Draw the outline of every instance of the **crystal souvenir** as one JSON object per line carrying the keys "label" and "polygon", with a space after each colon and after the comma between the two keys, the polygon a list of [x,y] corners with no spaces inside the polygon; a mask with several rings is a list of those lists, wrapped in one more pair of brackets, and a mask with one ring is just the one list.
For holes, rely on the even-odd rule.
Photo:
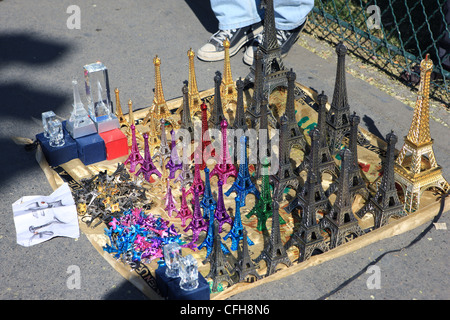
{"label": "crystal souvenir", "polygon": [[64,145],[65,144],[63,128],[62,129],[62,124],[58,119],[54,119],[48,122],[49,143],[51,147],[60,147]]}
{"label": "crystal souvenir", "polygon": [[180,280],[180,288],[184,290],[195,290],[198,286],[198,265],[196,260],[191,254],[184,257],[181,257],[180,262],[180,268],[179,272]]}
{"label": "crystal souvenir", "polygon": [[83,66],[84,72],[85,84],[86,96],[89,104],[95,102],[96,98],[96,85],[100,82],[102,88],[104,88],[106,97],[107,104],[106,104],[110,111],[113,112],[110,94],[108,71],[104,64],[98,60],[97,62]]}
{"label": "crystal souvenir", "polygon": [[78,82],[75,80],[72,80],[74,101],[73,106],[73,110],[69,119],[66,123],[66,129],[74,139],[95,133],[97,132],[96,127],[92,120],[90,118],[88,113],[84,107],[84,105],[81,100],[78,88]]}
{"label": "crystal souvenir", "polygon": [[180,262],[181,254],[181,248],[178,243],[174,242],[173,243],[169,243],[164,246],[163,249],[164,253],[164,257],[167,268],[166,269],[166,276],[170,278],[175,278],[179,277]]}
{"label": "crystal souvenir", "polygon": [[44,132],[44,136],[45,138],[49,138],[48,126],[48,122],[57,118],[54,112],[52,111],[47,111],[42,113],[42,121]]}
{"label": "crystal souvenir", "polygon": [[89,113],[91,118],[94,122],[99,133],[109,131],[120,127],[119,121],[117,117],[112,113],[109,106],[110,104],[107,97],[104,101],[103,96],[103,92],[101,83],[97,80],[97,99],[94,101],[90,101],[88,107]]}

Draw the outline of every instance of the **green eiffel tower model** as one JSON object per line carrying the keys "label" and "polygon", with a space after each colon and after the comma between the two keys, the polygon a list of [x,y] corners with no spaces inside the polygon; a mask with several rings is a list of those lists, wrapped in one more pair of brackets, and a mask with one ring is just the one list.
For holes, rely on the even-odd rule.
{"label": "green eiffel tower model", "polygon": [[[257,230],[262,231],[267,230],[266,223],[267,219],[272,216],[273,212],[272,203],[273,202],[269,180],[269,163],[266,157],[264,160],[262,171],[262,185],[261,189],[260,198],[256,202],[253,208],[245,217],[249,218],[255,214],[258,220],[257,225]],[[286,223],[283,218],[279,215],[279,221],[281,225]]]}

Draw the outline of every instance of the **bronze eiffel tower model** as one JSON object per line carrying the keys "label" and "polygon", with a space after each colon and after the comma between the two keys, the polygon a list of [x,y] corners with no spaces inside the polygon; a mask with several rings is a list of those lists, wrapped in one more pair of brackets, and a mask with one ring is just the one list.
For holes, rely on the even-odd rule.
{"label": "bronze eiffel tower model", "polygon": [[262,260],[265,260],[267,267],[266,277],[276,272],[276,267],[281,263],[285,264],[289,268],[292,264],[289,258],[282,242],[280,233],[279,212],[279,206],[278,202],[274,199],[272,206],[273,207],[272,224],[271,232],[269,240],[265,245],[263,250],[259,256],[254,260],[255,264]]}
{"label": "bronze eiffel tower model", "polygon": [[350,110],[348,102],[346,86],[345,67],[345,56],[347,52],[347,49],[341,41],[336,47],[336,52],[338,57],[337,64],[335,84],[333,98],[329,112],[327,114],[327,132],[330,151],[333,156],[339,153],[344,136],[350,131],[350,121],[349,123]]}
{"label": "bronze eiffel tower model", "polygon": [[[336,163],[331,156],[327,140],[326,113],[326,106],[328,98],[323,91],[317,98],[319,107],[318,114],[318,120],[316,128],[317,128],[320,134],[317,152],[317,166],[318,174],[317,178],[320,180],[323,173],[326,172],[333,176],[336,180],[339,174],[339,169]],[[308,170],[311,166],[312,162],[308,153],[305,158],[295,170],[297,174],[304,170]]]}
{"label": "bronze eiffel tower model", "polygon": [[283,197],[283,195],[285,188],[290,187],[297,190],[299,183],[298,176],[294,172],[294,170],[290,160],[290,154],[288,146],[287,118],[284,114],[283,115],[280,120],[281,120],[280,136],[279,147],[279,168],[276,174],[271,176],[271,180],[274,186],[273,198],[280,201]]}
{"label": "bronze eiffel tower model", "polygon": [[357,221],[352,210],[352,198],[350,194],[349,174],[351,161],[351,152],[347,147],[340,151],[340,156],[342,160],[336,199],[330,212],[324,216],[320,223],[321,229],[329,229],[331,234],[329,247],[334,248],[345,242],[345,237],[349,234],[354,234],[358,237],[364,233]]}
{"label": "bronze eiffel tower model", "polygon": [[[204,265],[209,262],[210,266],[210,270],[206,278],[211,278],[213,281],[212,292],[217,292],[219,283],[226,281],[230,287],[235,283],[232,277],[232,273],[234,269],[223,252],[222,250],[222,246],[227,246],[221,242],[221,238],[219,232],[219,222],[216,220],[214,220],[214,236],[213,247],[211,253],[203,262]],[[227,247],[227,251],[229,251]]]}
{"label": "bronze eiffel tower model", "polygon": [[311,139],[311,148],[310,157],[311,165],[307,173],[307,180],[303,187],[297,192],[297,196],[289,205],[286,210],[289,213],[297,208],[301,208],[301,221],[298,229],[292,235],[285,245],[286,250],[295,245],[299,250],[299,262],[309,259],[316,248],[322,252],[328,251],[328,247],[323,238],[317,220],[316,215],[318,211],[324,211],[328,212],[331,206],[328,199],[323,189],[318,168],[318,154],[320,143],[320,131],[316,128],[309,132]]}
{"label": "bronze eiffel tower model", "polygon": [[355,214],[361,218],[370,211],[374,214],[374,227],[378,228],[388,223],[390,217],[398,217],[407,216],[403,209],[403,205],[399,200],[394,177],[395,145],[397,141],[397,137],[392,130],[391,132],[386,135],[387,147],[386,157],[383,166],[383,173],[380,184],[375,195]]}
{"label": "bronze eiffel tower model", "polygon": [[257,271],[258,267],[255,263],[251,260],[248,248],[248,237],[246,228],[244,227],[242,231],[243,235],[242,236],[242,246],[238,246],[238,257],[235,269],[239,277],[239,282],[244,282],[250,276],[254,276],[258,280],[262,278]]}

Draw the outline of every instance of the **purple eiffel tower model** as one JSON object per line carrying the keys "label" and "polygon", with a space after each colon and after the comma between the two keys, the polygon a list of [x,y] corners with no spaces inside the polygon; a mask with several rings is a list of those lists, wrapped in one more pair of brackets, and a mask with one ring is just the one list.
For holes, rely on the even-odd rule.
{"label": "purple eiffel tower model", "polygon": [[130,166],[129,170],[131,173],[135,172],[136,168],[138,164],[142,165],[144,161],[144,159],[141,155],[139,151],[138,145],[136,139],[135,125],[133,124],[129,127],[131,128],[132,136],[132,143],[131,150],[130,154],[123,164],[127,165],[129,162]]}
{"label": "purple eiffel tower model", "polygon": [[166,165],[166,169],[170,170],[169,171],[169,175],[168,178],[170,179],[174,179],[175,177],[175,172],[182,169],[183,166],[180,159],[179,158],[178,153],[176,147],[175,134],[174,130],[171,130],[171,138],[172,136],[171,143],[171,153],[170,158],[167,164]]}
{"label": "purple eiffel tower model", "polygon": [[189,230],[193,231],[192,232],[192,239],[191,243],[195,243],[199,238],[199,234],[203,231],[207,232],[208,228],[208,225],[204,219],[201,210],[198,191],[194,189],[194,210],[192,219],[189,224],[184,230],[185,233]]}
{"label": "purple eiffel tower model", "polygon": [[[236,205],[235,216],[232,227],[230,231],[230,232],[222,239],[226,241],[230,236],[232,241],[231,250],[235,251],[238,249],[238,245],[241,240],[243,240],[243,228],[240,210],[240,201],[239,196],[236,196],[235,199]],[[246,237],[246,240],[249,246],[254,244],[250,238]]]}
{"label": "purple eiffel tower model", "polygon": [[250,177],[248,165],[247,146],[248,136],[242,136],[240,140],[241,148],[240,160],[238,176],[231,187],[224,195],[229,196],[232,192],[236,192],[239,197],[241,203],[241,207],[245,205],[245,200],[246,196],[250,193],[254,194],[256,198],[260,198],[260,193],[257,189],[255,185],[252,181]]}
{"label": "purple eiffel tower model", "polygon": [[150,178],[152,174],[156,174],[157,176],[161,178],[161,174],[154,164],[152,160],[149,148],[148,138],[148,134],[144,133],[143,135],[144,139],[144,149],[145,157],[143,163],[142,163],[140,168],[136,174],[136,175],[140,175],[142,173],[145,179],[150,182]]}
{"label": "purple eiffel tower model", "polygon": [[195,164],[194,167],[194,178],[191,186],[185,195],[194,194],[194,190],[197,190],[199,194],[199,195],[203,195],[205,188],[205,186],[203,180],[201,179],[200,168],[201,165],[199,164]]}
{"label": "purple eiffel tower model", "polygon": [[163,199],[165,199],[165,210],[169,216],[170,217],[172,217],[172,212],[176,212],[178,214],[179,212],[177,208],[176,207],[176,203],[177,203],[172,193],[172,188],[171,188],[169,180],[167,180],[167,190],[166,194]]}
{"label": "purple eiffel tower model", "polygon": [[182,193],[181,198],[181,206],[176,217],[176,218],[180,218],[182,223],[181,225],[182,227],[186,227],[186,222],[187,220],[192,218],[193,216],[192,212],[187,203],[186,194],[185,188],[183,186],[181,189]]}
{"label": "purple eiffel tower model", "polygon": [[222,232],[222,228],[223,224],[228,223],[229,223],[231,226],[233,222],[231,218],[227,212],[225,207],[223,195],[223,184],[224,184],[222,180],[218,180],[218,196],[217,205],[214,216],[215,218],[219,223],[219,233]]}
{"label": "purple eiffel tower model", "polygon": [[205,219],[209,219],[210,215],[210,210],[214,211],[216,207],[217,203],[213,196],[212,192],[211,191],[209,170],[210,169],[206,168],[204,169],[205,175],[205,187],[202,199],[200,203],[200,205],[203,209],[204,215],[203,213],[203,218]]}
{"label": "purple eiffel tower model", "polygon": [[238,173],[237,169],[232,162],[233,162],[229,153],[227,137],[227,131],[228,123],[225,118],[221,123],[222,142],[222,146],[221,161],[215,165],[214,169],[210,172],[211,177],[217,175],[219,179],[225,183],[229,176],[236,177]]}

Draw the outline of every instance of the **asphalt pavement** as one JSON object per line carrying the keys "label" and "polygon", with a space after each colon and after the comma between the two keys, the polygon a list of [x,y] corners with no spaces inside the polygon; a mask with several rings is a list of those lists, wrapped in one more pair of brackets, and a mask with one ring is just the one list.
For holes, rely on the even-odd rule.
{"label": "asphalt pavement", "polygon": [[[149,106],[153,100],[154,74],[152,60],[155,55],[160,56],[165,99],[180,97],[183,84],[188,75],[186,51],[190,48],[197,51],[217,28],[217,22],[207,1],[196,0],[134,1],[119,0],[71,1],[64,0],[16,1],[5,0],[0,2],[0,141],[2,148],[0,173],[0,299],[67,300],[147,299],[144,295],[118,273],[97,253],[83,233],[78,239],[58,238],[27,248],[17,244],[11,204],[25,195],[49,195],[52,190],[34,157],[34,152],[28,152],[21,146],[15,144],[11,138],[15,136],[32,139],[42,131],[40,120],[42,112],[52,110],[61,118],[68,118],[72,109],[72,77],[83,81],[82,66],[100,60],[108,67],[111,88],[119,87],[122,102],[132,99],[135,110]],[[425,234],[426,224],[407,233],[380,241],[352,253],[276,281],[268,283],[236,295],[230,299],[363,299],[389,300],[407,299],[450,299],[448,231],[433,228]],[[413,112],[412,108],[365,82],[347,74],[347,89],[351,108],[361,116],[361,125],[382,138],[393,128],[399,138],[398,149],[411,123]],[[336,62],[333,53],[330,59],[323,59],[296,43],[284,63],[297,73],[297,81],[320,92],[324,90],[331,100],[334,84]],[[437,161],[442,165],[445,178],[450,179],[449,134],[449,115],[444,111],[440,116],[441,122],[431,121],[430,125]],[[195,59],[198,90],[212,89],[214,73],[222,70],[223,62],[208,63]],[[361,271],[375,259],[381,275],[381,288],[369,288],[367,280],[370,275]],[[242,63],[243,53],[242,49],[231,61],[233,78],[246,77],[249,68]],[[67,283],[73,266],[79,267],[81,278],[80,289],[70,289]],[[74,11],[68,10],[73,5],[80,7],[80,29],[70,29]],[[444,213],[438,222],[450,223],[448,212]],[[399,251],[417,237],[421,239],[406,249]]]}

